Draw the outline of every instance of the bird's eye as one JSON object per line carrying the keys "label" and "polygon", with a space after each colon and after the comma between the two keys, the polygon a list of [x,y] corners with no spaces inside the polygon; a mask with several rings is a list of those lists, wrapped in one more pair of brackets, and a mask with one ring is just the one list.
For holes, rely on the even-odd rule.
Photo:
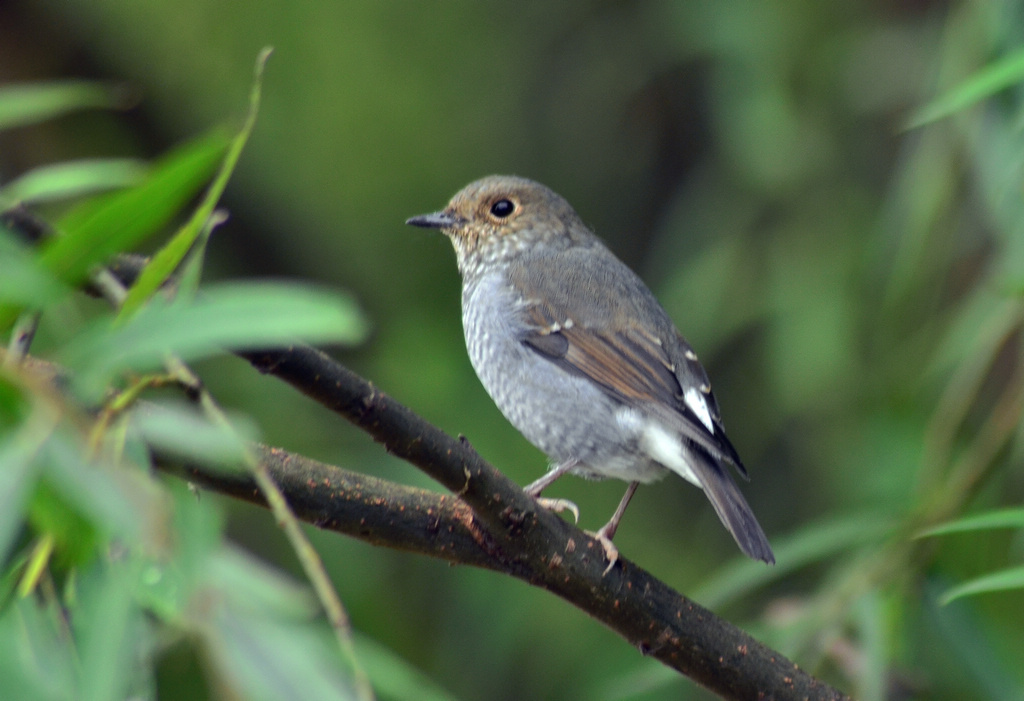
{"label": "bird's eye", "polygon": [[511,215],[515,208],[514,204],[509,199],[501,199],[491,204],[490,213],[497,218],[502,219],[506,218]]}

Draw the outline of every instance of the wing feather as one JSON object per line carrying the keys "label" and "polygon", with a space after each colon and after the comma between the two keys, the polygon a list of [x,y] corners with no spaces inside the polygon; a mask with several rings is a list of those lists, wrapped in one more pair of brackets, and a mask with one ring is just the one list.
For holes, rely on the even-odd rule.
{"label": "wing feather", "polygon": [[609,334],[602,333],[567,319],[558,320],[544,305],[532,304],[526,311],[531,326],[522,340],[525,345],[569,372],[589,379],[623,404],[649,409],[659,406],[670,407],[681,425],[684,435],[703,449],[734,464],[745,475],[738,455],[719,424],[716,406],[711,398],[713,424],[718,430],[712,432],[686,403],[676,368],[660,340],[656,337],[634,328],[628,328]]}

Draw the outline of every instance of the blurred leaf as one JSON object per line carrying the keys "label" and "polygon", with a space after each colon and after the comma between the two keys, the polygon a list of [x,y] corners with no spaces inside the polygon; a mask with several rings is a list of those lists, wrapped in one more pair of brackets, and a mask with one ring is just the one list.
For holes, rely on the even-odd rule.
{"label": "blurred leaf", "polygon": [[78,566],[89,561],[95,556],[100,539],[92,522],[89,518],[65,499],[63,493],[52,485],[50,480],[40,480],[30,502],[29,517],[34,530],[52,536],[55,542],[55,558],[63,568]]}
{"label": "blurred leaf", "polygon": [[955,533],[971,531],[1010,528],[1024,528],[1024,508],[1008,508],[1007,509],[995,510],[955,520],[923,531],[917,535],[918,538]]}
{"label": "blurred leaf", "polygon": [[202,273],[208,244],[214,230],[228,218],[226,212],[215,211],[206,221],[197,240],[189,251],[181,265],[181,273],[177,285],[176,298],[180,301],[187,301],[195,298],[201,283]]}
{"label": "blurred leaf", "polygon": [[63,614],[55,604],[45,606],[31,599],[18,599],[0,612],[0,677],[3,681],[3,696],[8,699],[31,699],[35,701],[65,701],[76,697],[74,686],[74,652],[67,637],[59,627]]}
{"label": "blurred leaf", "polygon": [[17,384],[3,372],[0,372],[0,426],[4,429],[13,426],[19,425],[28,414],[28,404],[25,391],[21,386]]}
{"label": "blurred leaf", "polygon": [[168,494],[174,501],[172,531],[174,535],[174,549],[171,557],[153,558],[139,567],[135,590],[138,600],[164,622],[180,629],[186,627],[186,609],[198,583],[208,576],[208,565],[212,553],[220,551],[224,524],[222,511],[215,500],[200,498],[200,493],[191,489],[179,480],[169,479],[166,485]]}
{"label": "blurred leaf", "polygon": [[221,675],[247,699],[356,699],[349,681],[342,676],[345,666],[339,656],[335,640],[315,615],[318,609],[310,592],[235,549],[223,548],[209,558],[206,582],[194,595],[196,624],[204,634],[205,646]]}
{"label": "blurred leaf", "polygon": [[[989,621],[969,602],[960,601],[953,605],[942,607],[936,605],[936,591],[940,585],[932,580],[926,580],[924,590],[928,605],[923,610],[932,616],[940,631],[940,636],[949,646],[957,667],[968,671],[970,676],[964,680],[964,687],[972,693],[968,695],[958,695],[954,692],[951,698],[981,698],[1002,701],[1024,701],[1019,675],[1010,670],[1019,670],[1019,661],[1006,658],[992,639]],[[935,641],[930,637],[927,644],[932,645]]]}
{"label": "blurred leaf", "polygon": [[[13,385],[0,375],[0,426],[7,429],[0,431],[0,563],[5,562],[11,544],[25,519],[30,496],[36,484],[39,471],[38,453],[50,438],[59,417],[41,402],[29,411],[24,406],[27,402],[22,396],[22,389]],[[21,413],[28,413],[24,420],[18,421]]]}
{"label": "blurred leaf", "polygon": [[950,589],[941,596],[940,603],[945,605],[959,598],[985,593],[1018,589],[1024,589],[1024,566],[1019,566],[998,571],[969,581]]}
{"label": "blurred leaf", "polygon": [[950,322],[934,346],[932,356],[924,368],[924,380],[932,382],[944,382],[951,374],[956,373],[955,381],[965,394],[969,388],[979,383],[1002,343],[1021,323],[1024,316],[1019,301],[999,294],[990,287],[985,286],[976,290],[965,300],[960,303],[955,314],[951,315]]}
{"label": "blurred leaf", "polygon": [[1024,50],[1018,50],[983,68],[967,79],[930,102],[918,110],[907,122],[905,129],[913,129],[949,116],[1024,80]]}
{"label": "blurred leaf", "polygon": [[709,608],[716,609],[768,583],[815,562],[834,556],[852,548],[881,539],[893,528],[893,519],[874,513],[863,513],[809,524],[787,536],[776,540],[774,547],[777,563],[774,567],[766,567],[761,563],[744,558],[725,566],[693,592],[693,598]]}
{"label": "blurred leaf", "polygon": [[170,514],[161,490],[145,472],[129,467],[103,467],[85,457],[83,446],[58,432],[47,444],[44,451],[46,473],[50,484],[66,502],[89,520],[93,526],[107,535],[114,535],[132,544],[155,550],[165,545],[166,529]]}
{"label": "blurred leaf", "polygon": [[208,189],[202,201],[189,220],[151,259],[129,291],[119,313],[119,321],[129,318],[149,299],[178,266],[207,225],[250,136],[258,113],[261,92],[263,71],[271,50],[265,47],[258,56],[250,96],[249,108],[245,122],[232,141],[214,181]]}
{"label": "blurred leaf", "polygon": [[92,265],[103,262],[114,253],[132,249],[135,245],[161,228],[173,217],[208,179],[228,146],[229,138],[223,129],[217,128],[169,153],[157,162],[144,182],[135,188],[99,197],[76,207],[59,222],[56,229],[63,234],[43,244],[41,259],[46,266],[68,282],[79,282]]}
{"label": "blurred leaf", "polygon": [[307,626],[291,625],[249,613],[243,614],[228,606],[220,606],[212,613],[207,627],[206,648],[220,673],[244,699],[275,701],[282,699],[308,699],[350,701],[358,698],[340,670],[345,667],[328,635],[317,635]]}
{"label": "blurred leaf", "polygon": [[77,602],[73,618],[80,659],[80,688],[77,697],[85,701],[131,698],[140,673],[149,668],[147,657],[152,645],[142,612],[131,593],[132,569],[138,564],[130,557],[125,560],[109,563],[97,563],[80,578]]}
{"label": "blurred leaf", "polygon": [[0,130],[35,123],[76,110],[92,108],[116,108],[124,101],[118,92],[107,85],[82,81],[59,82],[18,85],[11,85],[0,87]]}
{"label": "blurred leaf", "polygon": [[0,570],[0,613],[7,607],[21,581],[21,576],[28,561],[27,549],[23,549],[8,559],[5,558],[2,563],[7,569]]}
{"label": "blurred leaf", "polygon": [[853,613],[858,635],[858,640],[862,650],[862,668],[858,674],[859,687],[857,697],[862,701],[887,701],[886,670],[887,657],[884,619],[884,608],[877,590],[869,590],[856,603]]}
{"label": "blurred leaf", "polygon": [[24,597],[30,596],[38,584],[42,574],[48,568],[53,551],[55,540],[51,534],[45,534],[40,538],[36,539],[25,562],[22,576],[18,586],[18,595]]}
{"label": "blurred leaf", "polygon": [[204,568],[204,584],[229,594],[233,605],[240,611],[247,611],[257,616],[287,619],[302,619],[314,617],[319,611],[316,599],[308,588],[299,584],[294,580],[278,572],[241,550],[229,547],[222,547],[211,555]]}
{"label": "blurred leaf", "polygon": [[922,383],[945,385],[932,415],[925,444],[927,452],[922,459],[923,468],[917,478],[922,489],[941,488],[948,478],[946,472],[954,443],[965,420],[974,406],[1001,348],[1019,329],[1022,319],[1022,310],[1017,302],[995,294],[987,286],[979,289],[963,302],[932,352],[932,357],[922,373]]}
{"label": "blurred leaf", "polygon": [[148,172],[146,164],[138,159],[89,159],[38,167],[24,174],[0,189],[0,203],[7,202],[10,206],[23,202],[46,202],[72,198],[108,190],[130,187],[139,184]]}
{"label": "blurred leaf", "polygon": [[0,227],[0,300],[18,305],[37,307],[43,307],[69,294],[69,289],[39,263],[33,251],[17,240]]}
{"label": "blurred leaf", "polygon": [[160,365],[167,352],[174,352],[187,360],[234,348],[253,348],[297,341],[355,343],[365,334],[366,324],[354,303],[346,297],[295,285],[276,283],[229,283],[209,287],[202,296],[187,304],[156,300],[123,326],[112,330],[104,318],[70,342],[60,353],[64,364],[79,371],[81,385],[92,397],[102,391],[113,375],[124,370],[140,370]]}
{"label": "blurred leaf", "polygon": [[252,421],[242,416],[231,417],[231,428],[212,423],[192,407],[163,404],[145,406],[133,412],[132,423],[148,445],[152,445],[161,451],[184,459],[197,461],[206,466],[239,470],[244,468],[245,442],[258,440],[258,429]]}
{"label": "blurred leaf", "polygon": [[31,451],[26,450],[25,443],[18,432],[9,432],[0,437],[0,563],[6,563],[9,550],[25,519],[27,502],[35,481],[38,470],[37,464]]}

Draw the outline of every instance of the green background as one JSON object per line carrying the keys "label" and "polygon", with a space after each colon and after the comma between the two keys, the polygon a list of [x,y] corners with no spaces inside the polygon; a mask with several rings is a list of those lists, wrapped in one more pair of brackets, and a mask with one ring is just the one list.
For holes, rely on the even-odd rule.
{"label": "green background", "polygon": [[[271,44],[258,123],[222,203],[232,216],[211,240],[207,278],[299,278],[352,291],[373,325],[368,342],[335,355],[379,387],[452,434],[464,434],[487,459],[523,485],[541,475],[547,461],[508,425],[475,380],[463,346],[455,259],[444,236],[403,226],[407,217],[439,209],[466,183],[489,173],[513,173],[539,180],[566,197],[590,226],[647,281],[708,368],[730,435],[752,475],[742,487],[777,551],[776,572],[746,563],[700,493],[678,480],[640,489],[615,539],[623,555],[861,698],[1021,698],[1024,613],[1019,589],[939,605],[936,597],[956,583],[1022,560],[1024,541],[1012,530],[948,536],[895,556],[890,548],[930,522],[1021,501],[1020,410],[999,413],[1001,392],[1021,381],[1022,155],[1020,88],[1014,87],[940,122],[907,130],[914,110],[1021,45],[1024,15],[1018,3],[622,2],[289,2],[38,0],[0,5],[0,83],[87,76],[123,84],[132,107],[120,112],[87,112],[0,135],[0,183],[44,162],[96,156],[151,156],[225,118],[242,119],[255,55]],[[458,699],[705,698],[703,694],[574,609],[515,580],[390,551],[309,529],[358,631],[401,656]],[[333,415],[232,357],[201,364],[201,376],[226,406],[254,416],[267,442],[349,468],[429,488],[430,481]],[[267,512],[225,501],[231,538],[299,578],[295,557]],[[181,643],[162,657],[160,698],[201,698],[202,652]],[[549,491],[579,504],[584,528],[597,528],[614,509],[624,485],[565,479]],[[974,457],[983,476],[967,490],[950,475]],[[732,597],[719,577],[730,573],[751,583]],[[984,440],[1001,425],[1003,440]]]}

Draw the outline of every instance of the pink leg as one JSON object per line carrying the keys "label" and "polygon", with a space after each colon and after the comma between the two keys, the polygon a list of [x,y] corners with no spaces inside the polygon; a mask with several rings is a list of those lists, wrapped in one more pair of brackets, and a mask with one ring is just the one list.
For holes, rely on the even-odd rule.
{"label": "pink leg", "polygon": [[541,506],[557,513],[568,511],[573,514],[576,523],[579,518],[579,511],[577,506],[571,501],[564,499],[551,499],[540,497],[541,492],[559,478],[568,472],[577,464],[577,460],[571,459],[556,466],[540,478],[525,487],[524,491],[535,498]]}
{"label": "pink leg", "polygon": [[560,477],[564,475],[577,465],[578,461],[575,459],[571,459],[557,465],[540,478],[524,487],[524,491],[528,494],[534,497],[539,497],[543,490],[549,486]]}
{"label": "pink leg", "polygon": [[596,532],[592,534],[601,544],[608,560],[608,565],[604,572],[605,575],[610,571],[619,558],[618,550],[612,541],[621,519],[639,484],[635,481],[630,483],[620,503],[609,522]]}

